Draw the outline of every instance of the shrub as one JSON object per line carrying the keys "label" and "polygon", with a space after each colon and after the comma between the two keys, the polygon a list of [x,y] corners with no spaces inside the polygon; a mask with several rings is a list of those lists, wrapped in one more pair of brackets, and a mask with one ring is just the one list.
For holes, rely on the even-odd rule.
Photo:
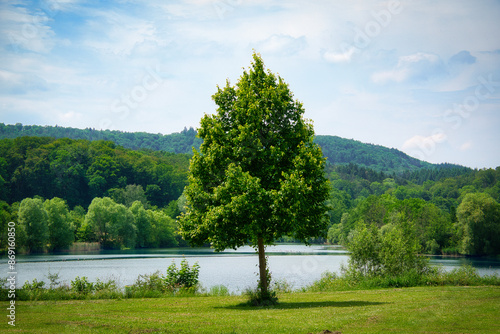
{"label": "shrub", "polygon": [[126,287],[126,297],[144,297],[153,298],[160,297],[166,294],[188,294],[188,295],[196,293],[199,287],[199,282],[198,278],[199,274],[199,266],[196,262],[191,268],[185,258],[181,262],[181,266],[179,270],[174,262],[168,267],[166,276],[157,271],[151,274],[139,275],[139,276],[133,286]]}
{"label": "shrub", "polygon": [[54,289],[60,286],[61,285],[59,273],[52,274],[49,272],[47,276],[50,282],[49,285],[50,289]]}
{"label": "shrub", "polygon": [[[348,267],[343,270],[344,277],[348,277],[356,283],[366,280],[366,278],[380,277],[396,279],[394,284],[399,285],[411,284],[405,281],[414,281],[417,277],[422,275],[429,270],[428,261],[419,255],[421,247],[418,241],[414,224],[405,220],[401,216],[396,216],[393,223],[385,225],[383,232],[374,224],[365,225],[361,223],[353,230],[349,236],[347,245],[350,255]],[[401,277],[406,277],[402,282]],[[385,283],[389,284],[389,280]]]}
{"label": "shrub", "polygon": [[276,291],[274,291],[269,289],[266,294],[263,294],[259,286],[257,289],[247,289],[244,294],[248,297],[248,301],[247,304],[251,306],[267,306],[276,305],[278,301],[277,295]]}
{"label": "shrub", "polygon": [[84,276],[80,278],[78,275],[72,282],[71,280],[71,290],[78,293],[85,295],[91,293],[94,289],[94,285],[93,283],[88,281],[88,278]]}
{"label": "shrub", "polygon": [[198,282],[199,270],[200,268],[197,262],[190,268],[186,259],[181,260],[181,266],[178,270],[174,261],[168,268],[166,280],[169,285],[175,289],[194,289],[198,286],[199,280]]}

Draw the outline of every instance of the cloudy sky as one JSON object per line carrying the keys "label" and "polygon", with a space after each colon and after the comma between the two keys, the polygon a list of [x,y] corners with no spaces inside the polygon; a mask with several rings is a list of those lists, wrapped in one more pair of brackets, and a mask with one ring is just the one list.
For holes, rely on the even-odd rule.
{"label": "cloudy sky", "polygon": [[288,83],[296,98],[304,103],[305,117],[313,120],[316,134],[333,135],[396,148],[418,158],[435,163],[450,162],[476,168],[500,167],[500,1],[443,0],[383,1],[202,0],[104,1],[54,0],[50,1],[1,1],[0,9],[0,122],[136,131],[168,134],[181,131],[185,127],[197,127],[203,114],[216,111],[211,96],[228,78],[233,84],[250,64],[253,49],[261,54],[268,69],[280,75]]}

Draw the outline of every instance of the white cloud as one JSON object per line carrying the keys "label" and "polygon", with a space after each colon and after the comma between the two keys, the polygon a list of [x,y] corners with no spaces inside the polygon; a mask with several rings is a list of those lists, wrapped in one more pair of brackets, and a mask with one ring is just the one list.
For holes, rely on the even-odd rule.
{"label": "white cloud", "polygon": [[469,141],[470,142],[466,142],[461,145],[460,148],[461,151],[465,151],[470,150],[473,146],[473,144]]}
{"label": "white cloud", "polygon": [[403,150],[418,149],[422,149],[427,150],[442,142],[446,141],[447,137],[444,133],[440,132],[427,136],[416,135],[412,137],[405,141],[402,147]]}
{"label": "white cloud", "polygon": [[268,38],[260,42],[256,43],[255,48],[260,52],[268,54],[278,55],[285,56],[289,56],[297,53],[301,51],[306,48],[307,44],[306,38],[303,36],[296,38],[291,36],[282,34],[273,34]]}
{"label": "white cloud", "polygon": [[372,82],[383,84],[392,81],[396,82],[413,81],[417,82],[426,81],[432,78],[443,74],[445,71],[444,65],[439,56],[438,55],[419,52],[415,54],[400,57],[398,63],[393,69],[386,71],[381,71],[375,72],[372,76]]}
{"label": "white cloud", "polygon": [[11,49],[16,52],[23,51],[27,51],[41,53],[47,53],[51,51],[56,42],[54,33],[48,24],[50,20],[44,11],[31,11],[25,7],[12,5],[8,2],[3,2],[0,6],[0,41],[2,45],[9,45]]}
{"label": "white cloud", "polygon": [[343,52],[334,52],[328,51],[324,52],[323,57],[326,61],[330,62],[335,63],[349,62],[353,56],[355,52],[355,49],[356,48],[352,47],[347,50]]}

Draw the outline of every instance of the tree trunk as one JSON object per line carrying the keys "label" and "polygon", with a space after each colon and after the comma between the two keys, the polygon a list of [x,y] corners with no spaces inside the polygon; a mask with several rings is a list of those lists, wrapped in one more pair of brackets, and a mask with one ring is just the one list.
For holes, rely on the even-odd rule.
{"label": "tree trunk", "polygon": [[265,248],[262,237],[258,237],[258,250],[259,262],[260,280],[261,296],[264,297],[268,295],[268,286],[267,267],[267,263],[265,253]]}

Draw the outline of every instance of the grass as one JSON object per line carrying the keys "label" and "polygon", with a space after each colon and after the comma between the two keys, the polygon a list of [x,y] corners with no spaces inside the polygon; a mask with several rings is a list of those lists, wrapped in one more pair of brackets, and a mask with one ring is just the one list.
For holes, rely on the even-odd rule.
{"label": "grass", "polygon": [[[324,330],[339,331],[344,333],[500,333],[500,287],[494,286],[464,287],[435,286],[398,289],[384,289],[328,292],[307,292],[282,294],[279,305],[267,307],[245,307],[246,297],[240,296],[180,297],[145,299],[39,301],[17,301],[16,306],[16,327],[8,326],[6,318],[0,326],[0,332],[35,333],[244,333],[319,333]],[[5,313],[7,303],[2,301],[1,308]]]}

